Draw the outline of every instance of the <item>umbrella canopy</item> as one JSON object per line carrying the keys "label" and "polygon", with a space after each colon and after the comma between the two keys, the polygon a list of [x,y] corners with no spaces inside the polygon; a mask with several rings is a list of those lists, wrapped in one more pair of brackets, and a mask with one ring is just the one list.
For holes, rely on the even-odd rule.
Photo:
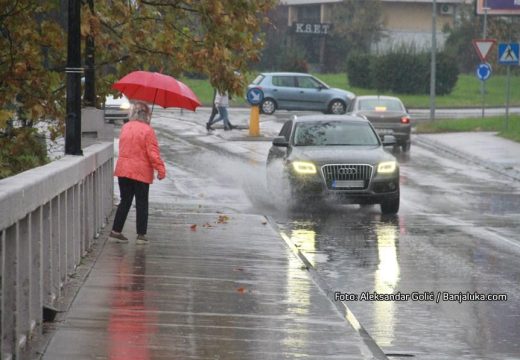
{"label": "umbrella canopy", "polygon": [[177,107],[192,110],[194,111],[201,103],[197,97],[189,87],[180,81],[170,76],[155,72],[141,71],[135,71],[128,74],[112,85],[112,87],[122,92],[128,98],[132,100],[140,100],[159,105],[164,108],[171,107]]}

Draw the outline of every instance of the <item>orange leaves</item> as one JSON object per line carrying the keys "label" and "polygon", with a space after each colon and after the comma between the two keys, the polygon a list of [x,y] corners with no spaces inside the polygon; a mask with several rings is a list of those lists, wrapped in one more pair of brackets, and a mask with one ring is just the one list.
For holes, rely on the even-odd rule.
{"label": "orange leaves", "polygon": [[[229,216],[221,214],[219,214],[217,220],[213,223],[216,224],[226,224],[229,222],[230,218]],[[212,223],[208,222],[207,222],[202,225],[203,228],[213,228],[214,226]],[[197,231],[198,225],[196,224],[191,224],[190,226],[190,230],[193,231]]]}
{"label": "orange leaves", "polygon": [[228,222],[230,218],[228,216],[224,215],[219,215],[217,223],[222,224],[224,224]]}

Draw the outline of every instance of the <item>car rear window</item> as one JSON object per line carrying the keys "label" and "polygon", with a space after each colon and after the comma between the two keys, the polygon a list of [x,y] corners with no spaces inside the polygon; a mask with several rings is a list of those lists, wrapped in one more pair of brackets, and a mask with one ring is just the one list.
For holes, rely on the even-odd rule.
{"label": "car rear window", "polygon": [[332,146],[336,145],[349,146],[375,146],[379,145],[379,140],[369,124],[365,123],[352,123],[337,121],[322,121],[318,122],[304,122],[296,124],[294,135],[294,146]]}
{"label": "car rear window", "polygon": [[257,85],[259,85],[261,82],[265,77],[266,76],[259,74],[261,75],[259,75],[253,80],[252,84]]}

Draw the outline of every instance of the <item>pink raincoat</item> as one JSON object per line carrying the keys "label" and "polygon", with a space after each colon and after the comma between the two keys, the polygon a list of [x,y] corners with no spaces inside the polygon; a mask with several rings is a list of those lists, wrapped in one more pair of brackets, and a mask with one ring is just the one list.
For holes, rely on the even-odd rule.
{"label": "pink raincoat", "polygon": [[154,169],[157,171],[160,178],[164,178],[166,173],[164,163],[160,156],[160,152],[156,136],[152,127],[148,124],[138,121],[129,121],[122,127],[119,140],[119,153],[114,175],[118,177],[125,177],[149,184],[153,183],[154,173]]}

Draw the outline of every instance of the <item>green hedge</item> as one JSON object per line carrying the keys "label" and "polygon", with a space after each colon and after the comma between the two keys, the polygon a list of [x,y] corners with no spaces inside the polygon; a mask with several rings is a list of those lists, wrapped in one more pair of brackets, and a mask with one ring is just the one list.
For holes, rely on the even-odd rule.
{"label": "green hedge", "polygon": [[[375,89],[381,92],[388,91],[404,94],[428,94],[430,87],[430,69],[431,55],[427,53],[417,53],[407,50],[399,50],[380,55],[364,54],[353,54],[347,60],[347,69],[348,81],[351,86],[369,89]],[[450,94],[456,84],[459,73],[456,61],[444,52],[436,55],[436,94],[443,95]]]}

